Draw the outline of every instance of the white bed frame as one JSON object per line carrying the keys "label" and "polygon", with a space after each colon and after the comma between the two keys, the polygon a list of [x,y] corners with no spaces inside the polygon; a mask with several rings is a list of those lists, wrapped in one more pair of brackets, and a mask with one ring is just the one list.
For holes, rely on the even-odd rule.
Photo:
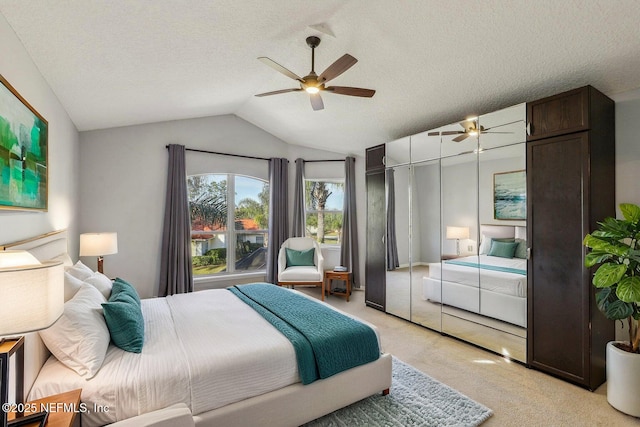
{"label": "white bed frame", "polygon": [[[386,394],[391,386],[392,356],[384,352],[378,360],[349,370],[305,386],[299,383],[241,401],[207,412],[193,416],[196,426],[234,427],[239,425],[286,426],[298,426],[369,396],[381,392]],[[29,250],[41,261],[67,255],[67,231],[63,230],[49,233],[29,239],[0,246],[0,250],[13,249]],[[50,354],[37,333],[30,333],[25,338],[25,390],[30,390],[41,368]]]}

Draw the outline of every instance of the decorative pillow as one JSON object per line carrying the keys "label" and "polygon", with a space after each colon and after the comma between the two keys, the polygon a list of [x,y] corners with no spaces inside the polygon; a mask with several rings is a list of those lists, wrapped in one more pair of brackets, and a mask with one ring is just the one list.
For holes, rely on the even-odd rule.
{"label": "decorative pillow", "polygon": [[98,289],[103,295],[105,299],[109,299],[112,291],[112,281],[108,277],[103,274],[99,272],[95,272],[90,276],[82,281],[92,285]]}
{"label": "decorative pillow", "polygon": [[495,239],[491,243],[491,248],[488,253],[489,256],[493,256],[507,258],[513,258],[518,243],[514,242],[502,242]]}
{"label": "decorative pillow", "polygon": [[527,245],[526,240],[521,239],[517,239],[515,240],[518,244],[515,251],[514,256],[516,258],[526,259],[527,257]]}
{"label": "decorative pillow", "polygon": [[515,238],[495,238],[487,237],[487,236],[483,234],[481,238],[481,244],[479,250],[479,254],[481,255],[486,254],[490,251],[492,244],[493,241],[506,242],[514,242]]}
{"label": "decorative pillow", "polygon": [[314,266],[315,248],[311,248],[307,250],[302,250],[302,251],[286,248],[286,253],[287,267],[296,266]]}
{"label": "decorative pillow", "polygon": [[78,279],[66,271],[64,274],[64,301],[66,302],[72,299],[80,288],[81,288],[84,282],[82,280]]}
{"label": "decorative pillow", "polygon": [[118,347],[126,351],[136,353],[140,353],[142,349],[144,341],[144,321],[140,305],[129,293],[121,292],[114,297],[110,298],[109,302],[103,303],[104,317],[113,343]]}
{"label": "decorative pillow", "polygon": [[63,315],[50,327],[39,332],[40,336],[47,347],[56,358],[65,365],[86,379],[92,378],[100,368],[104,360],[109,344],[110,339],[109,332],[102,311],[101,304],[106,302],[102,294],[94,287],[84,283],[72,299],[65,303]]}
{"label": "decorative pillow", "polygon": [[124,280],[120,278],[116,278],[113,283],[111,294],[111,298],[117,298],[118,294],[123,293],[127,294],[133,298],[138,304],[140,307],[140,299],[139,295],[136,290],[131,284]]}
{"label": "decorative pillow", "polygon": [[80,261],[79,260],[76,264],[71,267],[66,267],[65,270],[67,272],[77,279],[83,280],[91,276],[94,272]]}

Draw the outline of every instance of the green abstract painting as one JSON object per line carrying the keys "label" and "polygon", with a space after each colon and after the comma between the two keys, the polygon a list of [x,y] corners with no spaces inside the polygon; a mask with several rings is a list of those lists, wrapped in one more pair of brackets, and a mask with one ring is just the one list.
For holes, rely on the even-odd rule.
{"label": "green abstract painting", "polygon": [[48,190],[47,177],[47,163],[48,123],[39,113],[30,106],[4,78],[0,75],[0,209],[39,210],[43,211],[47,210],[47,194]]}

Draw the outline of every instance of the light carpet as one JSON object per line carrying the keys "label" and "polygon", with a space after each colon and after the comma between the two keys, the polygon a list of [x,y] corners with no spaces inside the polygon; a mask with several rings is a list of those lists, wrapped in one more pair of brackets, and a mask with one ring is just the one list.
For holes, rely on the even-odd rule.
{"label": "light carpet", "polygon": [[432,378],[394,357],[392,373],[392,387],[389,395],[376,394],[304,425],[311,427],[365,426],[369,427],[384,426],[478,426],[488,419],[494,413],[490,409]]}

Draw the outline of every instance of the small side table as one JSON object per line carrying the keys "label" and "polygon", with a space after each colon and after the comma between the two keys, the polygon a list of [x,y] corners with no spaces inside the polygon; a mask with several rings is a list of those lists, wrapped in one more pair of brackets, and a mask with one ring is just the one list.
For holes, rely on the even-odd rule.
{"label": "small side table", "polygon": [[450,254],[442,254],[441,257],[442,260],[451,260],[456,259],[462,257],[462,255]]}
{"label": "small side table", "polygon": [[[71,391],[49,396],[44,398],[31,401],[26,403],[26,409],[34,408],[36,413],[42,408],[49,408],[49,412],[45,427],[72,427],[77,414],[81,411],[80,401],[81,395],[81,389],[77,389]],[[15,413],[9,413],[9,420],[15,419]],[[31,412],[28,409],[24,414],[28,416]],[[33,423],[33,426],[39,426],[39,423]]]}
{"label": "small side table", "polygon": [[[337,295],[346,297],[346,301],[348,302],[351,291],[351,272],[347,271],[343,271],[325,270],[324,274],[324,278],[322,286],[322,299],[324,302],[325,289],[329,289],[329,294]],[[331,280],[337,280],[344,281],[346,287],[344,292],[336,292],[331,290]],[[325,288],[326,285],[329,288]]]}

